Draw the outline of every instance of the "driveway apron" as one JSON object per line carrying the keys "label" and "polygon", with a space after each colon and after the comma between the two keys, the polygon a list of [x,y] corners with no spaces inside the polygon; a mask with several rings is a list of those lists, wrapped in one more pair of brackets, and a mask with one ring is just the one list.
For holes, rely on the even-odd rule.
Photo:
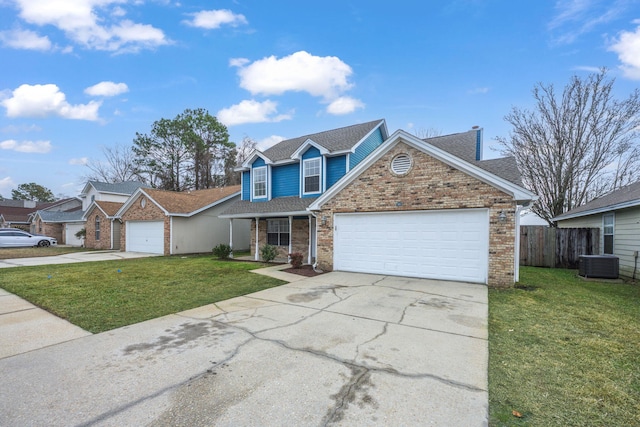
{"label": "driveway apron", "polygon": [[332,272],[256,293],[72,341],[0,360],[0,426],[127,425],[178,426],[215,426],[434,425],[486,426],[488,417],[487,369],[488,357],[487,326],[487,288],[481,285],[350,273]]}

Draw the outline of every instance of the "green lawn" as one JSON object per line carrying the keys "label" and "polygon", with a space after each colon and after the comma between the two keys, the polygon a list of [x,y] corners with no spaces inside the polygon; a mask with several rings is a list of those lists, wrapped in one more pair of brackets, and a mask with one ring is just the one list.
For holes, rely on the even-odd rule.
{"label": "green lawn", "polygon": [[52,247],[35,247],[13,248],[0,248],[0,259],[13,259],[18,258],[41,257],[59,255],[76,252],[85,252],[90,251],[90,249],[78,247],[64,246],[54,246]]}
{"label": "green lawn", "polygon": [[35,304],[91,332],[96,333],[223,300],[283,284],[283,281],[250,272],[250,270],[265,266],[257,263],[216,260],[210,255],[183,257],[156,257],[115,261],[108,261],[32,267],[19,267],[2,269],[0,275],[0,287],[18,295]]}
{"label": "green lawn", "polygon": [[640,426],[640,287],[636,285],[583,281],[574,270],[522,268],[519,289],[503,290],[489,289],[489,339],[490,359],[489,376],[490,422],[492,426]]}

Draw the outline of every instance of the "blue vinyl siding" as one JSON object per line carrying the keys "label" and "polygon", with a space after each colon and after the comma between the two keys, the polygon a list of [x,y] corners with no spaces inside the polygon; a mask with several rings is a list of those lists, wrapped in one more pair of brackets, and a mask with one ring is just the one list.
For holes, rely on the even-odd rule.
{"label": "blue vinyl siding", "polygon": [[250,172],[248,171],[243,171],[242,174],[242,190],[241,200],[250,200],[251,194],[251,185]]}
{"label": "blue vinyl siding", "polygon": [[298,163],[275,167],[272,168],[272,198],[292,196],[297,196],[299,193],[299,185],[300,175],[299,170],[300,164]]}
{"label": "blue vinyl siding", "polygon": [[330,157],[326,159],[327,163],[326,170],[327,175],[326,180],[326,188],[328,189],[346,174],[346,156],[342,155],[344,156]]}
{"label": "blue vinyl siding", "polygon": [[303,154],[302,159],[309,159],[311,158],[320,157],[321,155],[320,151],[316,148],[315,147],[311,147]]}
{"label": "blue vinyl siding", "polygon": [[264,166],[266,165],[265,161],[261,158],[258,158],[252,163],[252,167],[259,167]]}
{"label": "blue vinyl siding", "polygon": [[354,153],[350,157],[350,170],[357,165],[379,146],[383,143],[384,139],[380,128],[378,128],[365,140],[356,148]]}

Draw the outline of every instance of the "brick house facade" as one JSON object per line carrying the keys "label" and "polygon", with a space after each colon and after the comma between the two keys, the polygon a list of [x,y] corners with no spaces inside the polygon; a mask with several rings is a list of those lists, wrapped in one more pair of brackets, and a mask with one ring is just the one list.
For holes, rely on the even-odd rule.
{"label": "brick house facade", "polygon": [[[317,253],[318,265],[322,270],[329,271],[333,270],[333,215],[337,213],[358,212],[386,212],[414,210],[460,209],[483,208],[489,209],[490,222],[489,229],[489,284],[498,287],[512,286],[514,279],[514,255],[516,203],[511,196],[496,188],[434,158],[423,152],[401,142],[384,155],[336,195],[323,205],[318,217],[327,217],[326,224],[318,223],[317,233],[318,245]],[[390,168],[391,160],[401,152],[413,157],[412,169],[405,175],[399,176],[393,173]],[[499,212],[504,212],[507,216],[506,221],[498,221]]]}
{"label": "brick house facade", "polygon": [[[303,260],[309,259],[309,219],[294,219],[292,223],[292,233],[291,240],[292,246],[291,253],[301,253],[303,256]],[[263,244],[267,242],[267,219],[259,220],[258,229],[258,242]],[[255,258],[256,243],[255,222],[254,218],[251,222],[251,256]],[[276,246],[278,252],[277,259],[287,259],[289,254],[289,245],[284,246]]]}
{"label": "brick house facade", "polygon": [[120,221],[114,216],[123,203],[113,202],[101,202],[93,202],[83,216],[85,220],[85,247],[93,249],[107,250],[120,248]]}
{"label": "brick house facade", "polygon": [[[146,196],[141,195],[121,215],[121,219],[124,225],[129,221],[163,221],[164,225],[164,253],[168,255],[170,252],[170,229],[171,225],[170,221],[170,217],[165,214],[161,208],[154,203],[150,202]],[[123,225],[121,232],[121,240],[120,247],[125,251],[127,240],[126,231],[127,227]]]}

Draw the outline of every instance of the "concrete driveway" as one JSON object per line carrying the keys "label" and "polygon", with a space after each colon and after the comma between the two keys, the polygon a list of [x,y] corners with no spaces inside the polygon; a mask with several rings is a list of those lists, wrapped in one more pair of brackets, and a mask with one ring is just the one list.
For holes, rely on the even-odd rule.
{"label": "concrete driveway", "polygon": [[107,250],[103,251],[98,251],[76,252],[60,255],[40,257],[5,259],[0,259],[0,268],[27,266],[62,264],[97,261],[116,260],[156,256],[163,256],[158,254],[131,252],[123,252],[116,250]]}
{"label": "concrete driveway", "polygon": [[443,425],[486,426],[488,417],[487,368],[487,287],[478,285],[361,274],[333,272],[245,296],[11,357],[0,360],[0,426],[133,425],[172,426],[206,426]]}

